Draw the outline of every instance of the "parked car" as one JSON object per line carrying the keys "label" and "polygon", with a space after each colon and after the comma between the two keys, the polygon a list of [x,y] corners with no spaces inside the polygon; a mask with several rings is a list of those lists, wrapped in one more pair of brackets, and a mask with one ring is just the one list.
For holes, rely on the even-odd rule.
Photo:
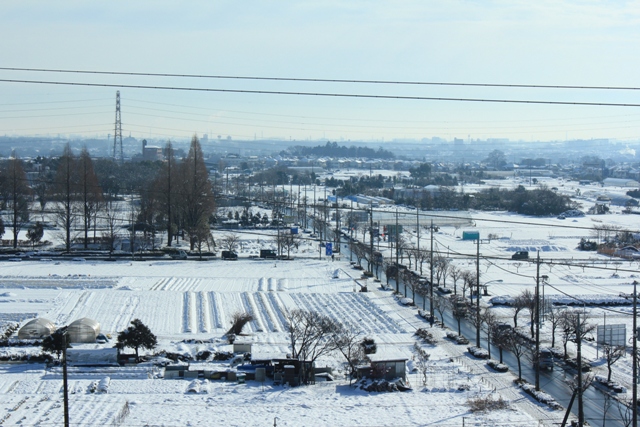
{"label": "parked car", "polygon": [[170,254],[170,255],[172,259],[181,260],[186,260],[187,258],[187,253],[183,250],[179,250],[177,251]]}
{"label": "parked car", "polygon": [[235,252],[231,251],[222,251],[221,256],[222,259],[225,260],[237,260],[238,256]]}
{"label": "parked car", "polygon": [[529,254],[528,251],[518,251],[514,253],[511,258],[513,260],[518,260],[527,259],[529,258]]}

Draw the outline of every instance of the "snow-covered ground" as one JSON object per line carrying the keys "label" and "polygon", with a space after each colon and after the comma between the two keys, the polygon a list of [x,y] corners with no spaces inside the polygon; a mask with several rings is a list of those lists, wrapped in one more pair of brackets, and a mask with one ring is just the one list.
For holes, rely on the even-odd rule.
{"label": "snow-covered ground", "polygon": [[[428,325],[414,309],[402,306],[391,294],[370,283],[371,293],[357,292],[360,272],[352,269],[346,257],[334,262],[319,252],[317,241],[308,239],[293,253],[294,261],[271,261],[241,258],[259,253],[259,249],[275,249],[272,230],[240,232],[242,242],[239,261],[176,261],[170,260],[98,262],[90,261],[0,261],[0,321],[24,322],[42,316],[61,326],[86,316],[99,321],[102,331],[113,336],[138,317],[159,337],[159,350],[182,354],[231,349],[223,337],[235,312],[249,312],[255,315],[241,340],[252,343],[254,353],[279,358],[289,353],[284,315],[294,308],[320,311],[376,339],[380,353],[412,359],[415,329]],[[371,393],[350,386],[341,373],[343,360],[337,355],[319,361],[336,369],[337,381],[293,388],[253,382],[208,381],[198,384],[199,393],[188,393],[190,380],[162,380],[153,366],[110,368],[71,368],[71,424],[107,425],[122,417],[124,425],[259,425],[318,426],[464,425],[513,426],[558,423],[563,414],[538,403],[513,386],[513,373],[495,374],[481,361],[471,358],[464,348],[444,338],[445,331],[434,328],[439,344],[422,346],[431,354],[431,366],[426,386],[415,372],[408,375],[413,392]],[[532,261],[511,261],[511,253],[526,249],[534,259],[538,250],[542,261],[541,274],[547,276],[543,294],[557,302],[577,304],[618,300],[620,293],[631,293],[640,263],[576,250],[580,238],[593,238],[593,225],[608,224],[636,231],[639,216],[622,214],[619,207],[612,214],[574,218],[528,218],[504,212],[471,212],[469,226],[442,226],[434,235],[434,247],[457,267],[475,272],[476,243],[460,239],[464,230],[481,231],[481,283],[487,283],[490,296],[513,296],[525,289],[533,291],[537,267]],[[4,425],[60,425],[62,420],[61,370],[36,364],[0,364],[0,423]],[[628,337],[631,331],[630,307],[583,308],[598,323],[626,324]],[[486,413],[471,413],[467,404],[470,398],[504,397],[510,408]],[[630,382],[630,357],[616,363],[614,378],[628,386]],[[582,354],[596,363],[599,374],[605,371],[594,343],[586,343]],[[512,310],[502,305],[491,308],[503,320],[512,323]],[[39,348],[0,348],[0,353],[35,353]],[[431,243],[427,228],[420,229],[420,248],[429,248]],[[405,226],[405,235],[417,246],[419,237],[415,227]],[[93,392],[96,383],[110,377],[108,393]],[[588,207],[594,202],[598,188],[580,200]],[[543,345],[551,342],[547,323],[542,329]],[[392,253],[383,239],[379,248],[387,257]],[[563,191],[574,194],[576,189],[554,182]],[[522,312],[519,324],[528,326],[528,313]],[[496,181],[495,185],[515,185],[513,181]],[[428,225],[428,216],[423,217],[420,225]],[[447,211],[432,214],[446,217]],[[217,239],[229,232],[218,232]]]}

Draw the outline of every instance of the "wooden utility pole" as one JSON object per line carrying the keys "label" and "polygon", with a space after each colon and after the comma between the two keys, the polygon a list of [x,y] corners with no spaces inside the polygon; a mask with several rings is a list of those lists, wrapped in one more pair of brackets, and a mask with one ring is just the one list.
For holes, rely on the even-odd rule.
{"label": "wooden utility pole", "polygon": [[540,320],[540,256],[538,250],[537,255],[536,281],[535,300],[535,353],[534,357],[535,363],[535,390],[538,391],[540,390]]}
{"label": "wooden utility pole", "polygon": [[637,334],[637,284],[634,280],[633,305],[633,320],[632,324],[633,329],[632,336],[633,340],[632,347],[632,385],[633,389],[632,394],[632,427],[637,427],[637,402],[638,364]]}
{"label": "wooden utility pole", "polygon": [[578,384],[577,385],[578,390],[577,394],[578,400],[578,427],[584,427],[583,395],[583,386],[582,369],[581,346],[581,325],[580,314],[578,311],[577,316],[576,334],[577,356]]}
{"label": "wooden utility pole", "polygon": [[433,231],[433,220],[431,220],[430,229],[430,245],[431,243],[430,252],[430,282],[429,286],[430,304],[430,315],[429,319],[431,328],[433,327],[434,321],[434,317],[433,294],[433,278],[434,274],[433,245],[434,240]]}
{"label": "wooden utility pole", "polygon": [[479,261],[480,261],[479,253],[480,243],[480,239],[478,235],[477,243],[476,266],[477,291],[476,300],[476,320],[477,324],[476,333],[476,347],[481,348],[480,341],[480,330],[481,328],[480,321],[480,265]]}

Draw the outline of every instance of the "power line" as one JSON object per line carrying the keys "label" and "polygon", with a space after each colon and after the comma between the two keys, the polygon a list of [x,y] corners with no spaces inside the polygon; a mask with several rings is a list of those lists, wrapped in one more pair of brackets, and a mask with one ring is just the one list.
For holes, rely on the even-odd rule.
{"label": "power line", "polygon": [[326,83],[348,83],[386,85],[441,86],[468,87],[491,87],[514,88],[551,89],[594,90],[615,90],[638,91],[640,87],[620,86],[554,85],[524,84],[484,83],[444,82],[414,81],[379,80],[339,79],[306,78],[284,77],[246,76],[218,75],[187,74],[165,73],[133,72],[106,71],[84,70],[52,69],[34,68],[0,67],[1,71],[19,71],[36,72],[105,75],[139,76],[148,77],[167,77],[213,79],[248,80]]}
{"label": "power line", "polygon": [[394,95],[358,94],[340,93],[316,92],[275,91],[259,90],[235,89],[209,88],[165,86],[118,84],[75,82],[71,82],[39,80],[0,79],[0,82],[11,83],[39,84],[71,86],[122,88],[179,91],[227,93],[275,95],[308,96],[343,98],[378,99],[388,100],[392,99],[399,100],[434,101],[472,102],[487,103],[504,103],[527,104],[590,106],[611,107],[640,107],[640,104],[630,103],[587,102],[577,101],[556,101],[477,98],[435,97]]}

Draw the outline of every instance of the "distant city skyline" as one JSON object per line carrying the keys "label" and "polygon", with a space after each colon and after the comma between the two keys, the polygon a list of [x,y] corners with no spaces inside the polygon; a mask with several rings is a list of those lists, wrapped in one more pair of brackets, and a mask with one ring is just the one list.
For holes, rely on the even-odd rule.
{"label": "distant city skyline", "polygon": [[[55,3],[40,1],[0,4],[0,43],[4,67],[154,73],[332,79],[589,86],[639,87],[640,2],[540,1],[437,2],[433,1],[383,2],[190,2],[188,6],[146,1],[97,4],[74,1]],[[357,141],[419,140],[433,137],[470,139],[507,138],[513,141],[556,141],[607,138],[634,143],[640,140],[640,108],[356,98],[121,88],[123,134],[143,138],[188,138],[194,134],[238,140],[271,139]],[[471,98],[640,104],[640,90],[597,90],[430,86],[341,83],[69,74],[2,70],[0,80],[27,80],[133,86],[156,86],[280,92],[301,92],[441,98]],[[86,137],[114,134],[116,87],[67,86],[0,81],[0,135],[78,135]]]}

